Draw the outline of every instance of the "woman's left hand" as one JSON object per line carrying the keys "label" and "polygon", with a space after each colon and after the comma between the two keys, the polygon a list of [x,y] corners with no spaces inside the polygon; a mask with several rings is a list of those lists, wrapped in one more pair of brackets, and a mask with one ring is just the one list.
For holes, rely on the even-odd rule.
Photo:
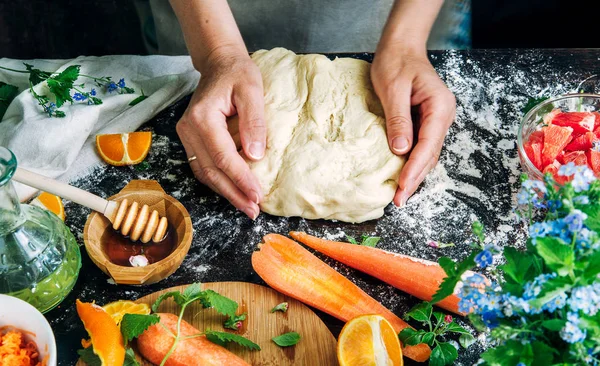
{"label": "woman's left hand", "polygon": [[[408,198],[413,194],[428,173],[437,163],[446,134],[455,117],[456,102],[454,96],[439,77],[428,59],[425,51],[417,51],[406,49],[398,45],[379,46],[371,70],[371,78],[376,92],[382,103],[385,112],[388,141],[391,151],[397,155],[404,155],[410,152],[408,160],[402,170],[398,182],[399,186],[394,198],[394,203],[398,206],[403,206]],[[411,106],[418,106],[419,114],[418,127],[411,117]],[[418,129],[417,141],[413,149],[414,129]]]}

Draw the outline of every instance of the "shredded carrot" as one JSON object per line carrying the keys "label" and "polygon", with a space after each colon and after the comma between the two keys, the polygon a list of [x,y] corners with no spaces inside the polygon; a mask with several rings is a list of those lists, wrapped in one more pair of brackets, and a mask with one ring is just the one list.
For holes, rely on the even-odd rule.
{"label": "shredded carrot", "polygon": [[10,330],[4,334],[0,333],[0,366],[45,366],[45,360],[40,361],[37,347],[34,342],[26,340],[22,332],[17,330]]}

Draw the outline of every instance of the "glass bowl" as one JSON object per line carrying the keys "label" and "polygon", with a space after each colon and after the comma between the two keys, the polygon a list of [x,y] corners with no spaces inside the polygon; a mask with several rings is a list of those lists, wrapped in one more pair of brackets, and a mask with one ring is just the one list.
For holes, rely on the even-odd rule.
{"label": "glass bowl", "polygon": [[541,129],[544,123],[543,117],[554,109],[559,109],[564,112],[593,112],[600,111],[600,94],[579,93],[577,94],[566,94],[548,99],[536,105],[528,112],[525,115],[521,121],[517,135],[517,144],[519,157],[523,171],[532,179],[542,180],[544,175],[531,161],[525,152],[524,145],[534,131]]}

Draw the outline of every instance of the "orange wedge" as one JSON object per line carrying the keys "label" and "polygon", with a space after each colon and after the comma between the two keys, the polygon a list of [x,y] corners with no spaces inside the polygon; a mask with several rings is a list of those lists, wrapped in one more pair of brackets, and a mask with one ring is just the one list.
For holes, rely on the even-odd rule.
{"label": "orange wedge", "polygon": [[76,304],[78,314],[83,323],[85,328],[91,338],[91,342],[95,354],[100,358],[102,366],[122,366],[125,359],[125,351],[123,338],[119,328],[108,313],[101,307],[92,303],[84,303],[77,299]]}
{"label": "orange wedge", "polygon": [[378,365],[395,366],[403,366],[403,360],[402,351],[398,337],[390,323],[383,317],[379,315],[361,315],[346,323],[341,332],[338,340],[337,355],[340,366],[374,366]]}
{"label": "orange wedge", "polygon": [[96,145],[98,152],[104,161],[109,164],[117,166],[130,165],[134,165],[143,161],[146,157],[150,149],[152,138],[152,133],[148,131],[144,132],[138,132],[118,134],[110,134],[96,135]]}
{"label": "orange wedge", "polygon": [[142,303],[139,304],[132,301],[124,300],[120,300],[118,301],[112,302],[103,306],[103,308],[113,319],[118,326],[122,319],[125,314],[135,314],[146,315],[150,314],[151,309],[148,304]]}
{"label": "orange wedge", "polygon": [[64,221],[65,219],[65,215],[64,206],[61,198],[55,195],[46,192],[43,192],[39,195],[29,204],[43,208],[55,214]]}

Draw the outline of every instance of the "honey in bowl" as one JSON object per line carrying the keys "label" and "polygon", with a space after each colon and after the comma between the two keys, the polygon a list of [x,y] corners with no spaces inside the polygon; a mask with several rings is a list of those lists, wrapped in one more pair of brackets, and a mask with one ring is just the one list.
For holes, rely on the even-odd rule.
{"label": "honey in bowl", "polygon": [[177,232],[169,225],[165,238],[161,241],[157,243],[150,242],[145,244],[131,241],[128,237],[124,237],[120,232],[110,229],[105,230],[101,238],[103,249],[110,261],[114,264],[122,266],[132,267],[130,261],[130,257],[140,255],[144,255],[148,260],[148,264],[152,264],[166,258],[174,249],[177,244]]}

